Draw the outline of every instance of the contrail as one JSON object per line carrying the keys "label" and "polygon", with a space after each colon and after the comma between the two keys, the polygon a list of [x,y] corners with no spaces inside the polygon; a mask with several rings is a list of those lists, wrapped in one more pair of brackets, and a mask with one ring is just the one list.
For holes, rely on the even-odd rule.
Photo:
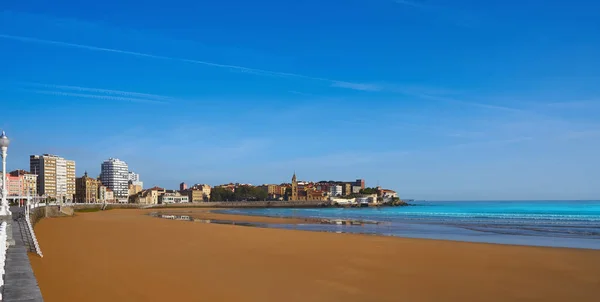
{"label": "contrail", "polygon": [[76,97],[105,100],[124,101],[141,103],[164,104],[169,104],[164,101],[144,99],[138,98],[125,97],[105,95],[101,95],[85,94],[68,92],[58,91],[34,90],[23,89],[23,91],[31,92],[41,94]]}
{"label": "contrail", "polygon": [[281,72],[258,69],[235,65],[222,64],[198,60],[164,56],[138,52],[87,45],[50,40],[29,37],[0,34],[0,38],[15,40],[25,42],[53,45],[97,51],[123,54],[154,59],[178,61],[183,62],[227,69],[243,72],[276,77],[289,77],[300,78],[318,81],[328,82],[333,85],[346,84],[346,86],[357,85],[359,84],[317,77],[308,76],[294,73]]}
{"label": "contrail", "polygon": [[145,93],[117,90],[106,89],[87,87],[77,86],[61,85],[47,84],[37,83],[23,82],[22,85],[27,86],[31,86],[47,88],[55,89],[60,90],[66,90],[86,92],[99,93],[110,95],[115,95],[125,97],[142,98],[146,98],[166,101],[173,100],[173,98],[165,96]]}
{"label": "contrail", "polygon": [[173,98],[165,96],[153,94],[144,93],[128,91],[105,89],[79,86],[61,85],[34,83],[24,82],[23,85],[27,86],[31,86],[48,88],[62,90],[67,90],[76,91],[97,93],[101,93],[109,95],[115,95],[125,97],[142,98],[146,98],[166,101],[173,100]]}

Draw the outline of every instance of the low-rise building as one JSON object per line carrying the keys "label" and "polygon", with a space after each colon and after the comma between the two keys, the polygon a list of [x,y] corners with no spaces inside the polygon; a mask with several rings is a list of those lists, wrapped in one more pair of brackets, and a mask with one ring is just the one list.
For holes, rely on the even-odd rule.
{"label": "low-rise building", "polygon": [[342,205],[350,205],[355,204],[357,203],[356,198],[347,199],[345,198],[340,198],[330,197],[329,199],[331,203]]}
{"label": "low-rise building", "polygon": [[361,203],[378,204],[378,198],[377,194],[371,194],[356,198],[356,201],[357,203]]}
{"label": "low-rise building", "polygon": [[187,195],[183,195],[177,191],[168,191],[158,196],[158,203],[161,204],[181,203],[185,203],[189,202],[189,199]]}
{"label": "low-rise building", "polygon": [[97,179],[99,183],[98,188],[97,198],[98,202],[108,202],[107,197],[107,187],[101,184],[100,180],[98,179]]}
{"label": "low-rise building", "polygon": [[379,196],[385,198],[398,198],[398,195],[396,191],[384,189],[379,188]]}
{"label": "low-rise building", "polygon": [[[11,171],[7,177],[9,176],[13,177],[11,180],[7,180],[9,183],[8,191],[9,189],[9,195],[13,195],[26,196],[29,194],[31,196],[37,196],[37,175],[28,172],[24,170],[14,170],[16,171]],[[18,177],[20,192],[16,193],[17,188],[16,179],[14,177]],[[0,185],[2,181],[0,178]]]}
{"label": "low-rise building", "polygon": [[308,201],[322,201],[327,200],[327,197],[325,192],[317,190],[309,190],[304,192],[307,192],[299,195],[301,201],[303,197],[305,194],[307,202]]}
{"label": "low-rise building", "polygon": [[142,191],[143,189],[141,184],[130,181],[128,186],[129,196],[135,195],[136,194]]}
{"label": "low-rise building", "polygon": [[159,203],[159,199],[161,195],[165,194],[166,190],[162,188],[158,187],[152,187],[154,188],[147,189],[140,192],[132,196],[130,196],[129,200],[131,203],[146,204],[150,205],[151,204],[157,204]]}
{"label": "low-rise building", "polygon": [[105,201],[109,203],[114,203],[115,201],[115,195],[113,191],[110,188],[106,187],[105,197]]}

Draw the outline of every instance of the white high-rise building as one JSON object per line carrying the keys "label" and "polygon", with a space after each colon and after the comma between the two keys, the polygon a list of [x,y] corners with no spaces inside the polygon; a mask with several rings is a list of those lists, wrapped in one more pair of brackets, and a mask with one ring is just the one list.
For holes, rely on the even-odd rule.
{"label": "white high-rise building", "polygon": [[143,189],[143,183],[144,182],[140,181],[140,177],[139,174],[129,171],[128,174],[128,179],[129,183],[133,185],[142,187]]}
{"label": "white high-rise building", "polygon": [[139,174],[132,172],[134,171],[129,171],[128,174],[128,180],[134,182],[139,181],[140,177],[139,178]]}
{"label": "white high-rise building", "polygon": [[125,162],[115,158],[110,158],[102,163],[101,170],[100,179],[103,185],[112,190],[114,194],[114,198],[121,202],[127,202],[129,194],[128,183],[129,179],[129,175],[128,166]]}

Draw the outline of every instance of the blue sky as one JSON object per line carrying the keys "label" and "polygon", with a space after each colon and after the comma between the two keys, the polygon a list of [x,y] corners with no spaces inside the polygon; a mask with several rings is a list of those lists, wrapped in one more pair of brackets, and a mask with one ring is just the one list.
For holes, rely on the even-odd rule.
{"label": "blue sky", "polygon": [[403,198],[430,199],[599,199],[600,189],[600,3],[589,1],[312,0],[299,2],[266,0],[250,1],[152,1],[110,0],[93,3],[86,1],[3,0],[0,4],[0,126],[12,139],[8,160],[8,169],[27,168],[29,154],[53,153],[77,161],[77,175],[99,173],[100,163],[109,156],[124,159],[148,186],[176,187],[179,182],[217,184],[231,181],[257,184],[287,182],[295,170],[301,179],[317,180],[365,178],[369,186],[381,185],[397,190]]}

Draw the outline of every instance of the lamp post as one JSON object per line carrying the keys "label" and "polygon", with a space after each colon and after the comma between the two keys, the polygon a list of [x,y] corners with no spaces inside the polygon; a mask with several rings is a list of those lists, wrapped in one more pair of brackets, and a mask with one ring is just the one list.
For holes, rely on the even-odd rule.
{"label": "lamp post", "polygon": [[7,189],[6,170],[6,163],[7,151],[10,141],[6,135],[3,130],[0,136],[0,144],[2,160],[2,197],[0,207],[0,216],[12,215],[9,209],[7,197],[8,193]]}

